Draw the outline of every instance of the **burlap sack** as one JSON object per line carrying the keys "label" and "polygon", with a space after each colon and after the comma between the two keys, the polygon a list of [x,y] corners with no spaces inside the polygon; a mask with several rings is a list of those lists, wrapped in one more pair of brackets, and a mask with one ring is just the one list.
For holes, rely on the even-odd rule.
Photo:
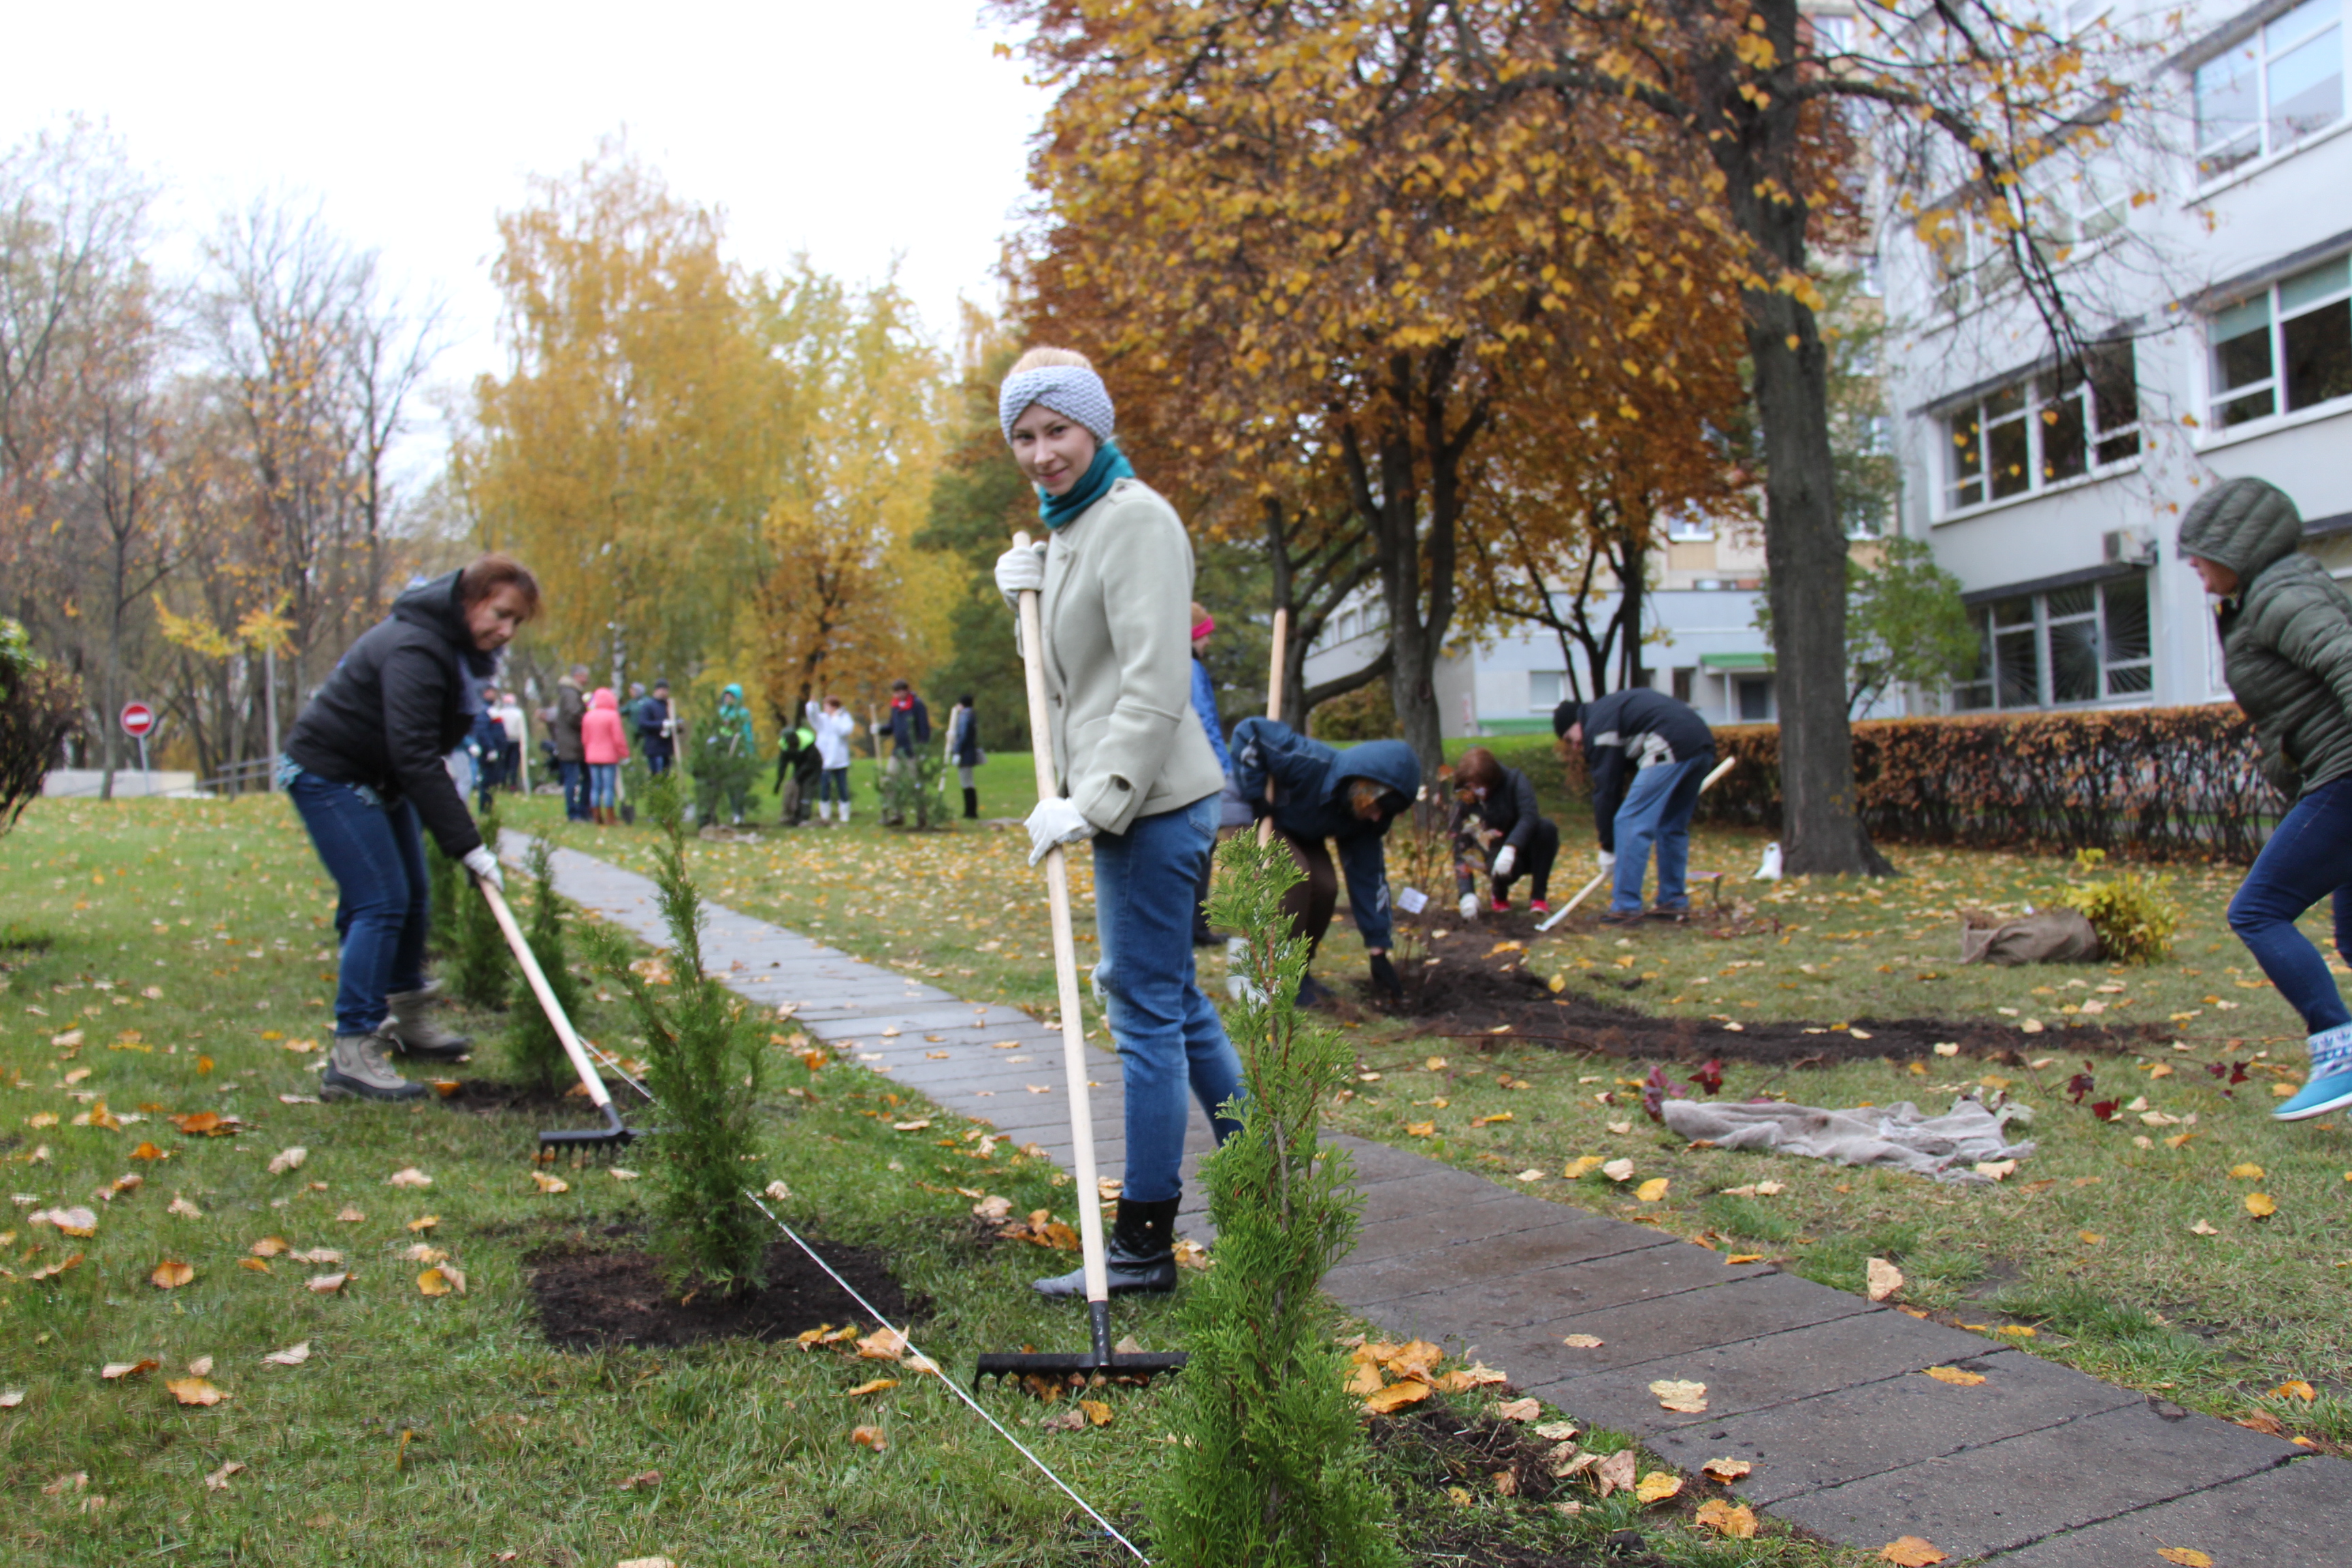
{"label": "burlap sack", "polygon": [[2071,909],[2042,910],[2006,921],[1976,910],[1962,912],[1961,946],[1962,963],[2011,966],[2032,963],[2095,963],[2101,956],[2099,938],[2084,914]]}

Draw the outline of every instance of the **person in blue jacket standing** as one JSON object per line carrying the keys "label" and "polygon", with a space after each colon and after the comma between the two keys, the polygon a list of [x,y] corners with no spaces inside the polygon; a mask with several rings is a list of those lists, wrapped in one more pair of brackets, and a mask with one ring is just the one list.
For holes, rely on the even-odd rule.
{"label": "person in blue jacket standing", "polygon": [[[1418,757],[1402,740],[1374,741],[1340,750],[1297,733],[1277,721],[1253,716],[1237,723],[1231,741],[1236,786],[1256,812],[1268,813],[1307,879],[1285,895],[1295,934],[1308,939],[1312,955],[1335,916],[1339,877],[1326,843],[1337,845],[1348,888],[1351,915],[1367,949],[1374,990],[1401,1000],[1402,985],[1389,955],[1393,930],[1385,867],[1384,840],[1389,826],[1418,795],[1422,782]],[[1309,974],[1302,977],[1297,1001],[1304,1006],[1322,1005],[1330,998]],[[1268,778],[1276,787],[1270,806],[1265,799]]]}

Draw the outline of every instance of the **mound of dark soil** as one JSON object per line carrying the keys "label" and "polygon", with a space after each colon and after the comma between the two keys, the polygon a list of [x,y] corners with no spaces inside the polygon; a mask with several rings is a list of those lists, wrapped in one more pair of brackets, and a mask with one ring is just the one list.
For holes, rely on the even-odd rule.
{"label": "mound of dark soil", "polygon": [[[1927,1058],[1937,1043],[1956,1042],[1967,1055],[2013,1061],[2020,1039],[2013,1030],[1979,1021],[1864,1016],[1811,1023],[1740,1020],[1737,1030],[1704,1015],[1649,1015],[1584,993],[1574,987],[1555,995],[1521,948],[1494,949],[1533,939],[1533,921],[1504,917],[1475,931],[1451,931],[1431,942],[1437,964],[1426,966],[1402,1005],[1379,1005],[1359,1015],[1409,1020],[1416,1034],[1487,1042],[1508,1039],[1632,1059],[1700,1061],[1715,1058],[1776,1066],[1825,1065],[1848,1060]],[[2034,1042],[2041,1047],[2123,1051],[2140,1039],[2166,1037],[2158,1026],[2079,1027]],[[1731,940],[1743,927],[1696,925],[1655,927],[1658,940],[1693,943]],[[1579,984],[1616,984],[1627,992],[1640,989],[1640,980],[1614,981],[1595,975],[1580,978]]]}
{"label": "mound of dark soil", "polygon": [[[731,1295],[712,1291],[694,1291],[683,1299],[666,1286],[653,1259],[643,1251],[552,1250],[527,1258],[529,1283],[546,1338],[557,1345],[579,1348],[678,1345],[727,1337],[784,1341],[825,1323],[872,1329],[856,1302],[798,1247],[782,1239],[771,1246],[765,1257],[765,1287]],[[880,1251],[811,1239],[833,1268],[895,1323],[902,1327],[926,1311],[928,1304],[900,1289]]]}
{"label": "mound of dark soil", "polygon": [[[547,1118],[549,1126],[598,1124],[598,1115],[576,1079],[560,1080],[550,1088],[484,1079],[462,1079],[455,1092],[444,1098],[443,1103],[454,1109],[486,1114],[527,1111]],[[626,1119],[631,1117],[633,1107],[642,1104],[635,1091],[623,1083],[608,1080],[605,1087]]]}
{"label": "mound of dark soil", "polygon": [[[1400,1489],[1425,1489],[1439,1492],[1458,1486],[1483,1499],[1496,1495],[1507,1471],[1514,1496],[1538,1507],[1556,1498],[1590,1497],[1573,1482],[1554,1479],[1544,1459],[1549,1447],[1518,1425],[1487,1416],[1474,1418],[1434,1400],[1370,1426],[1370,1440]],[[1416,1531],[1409,1545],[1414,1560],[1432,1563],[1469,1563],[1493,1568],[1593,1568],[1604,1563],[1628,1568],[1659,1562],[1636,1543],[1629,1553],[1613,1549],[1607,1555],[1551,1553],[1510,1539],[1490,1516],[1476,1509],[1455,1511],[1448,1505],[1437,1516],[1445,1521],[1434,1532]]]}

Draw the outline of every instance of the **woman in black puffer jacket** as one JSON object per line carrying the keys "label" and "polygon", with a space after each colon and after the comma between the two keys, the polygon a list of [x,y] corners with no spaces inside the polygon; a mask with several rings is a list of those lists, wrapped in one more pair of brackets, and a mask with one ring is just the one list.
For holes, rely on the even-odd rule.
{"label": "woman in black puffer jacket", "polygon": [[418,819],[446,853],[477,877],[502,886],[498,862],[481,839],[443,760],[472,727],[495,654],[539,608],[539,587],[527,568],[495,552],[401,595],[388,617],[354,642],[299,717],[286,744],[279,776],[340,892],[337,924],[341,948],[334,1044],[320,1088],[323,1099],[414,1100],[426,1092],[394,1069],[390,1052],[435,1060],[462,1058],[471,1041],[437,1029],[427,1020],[435,992],[422,973],[429,897]]}

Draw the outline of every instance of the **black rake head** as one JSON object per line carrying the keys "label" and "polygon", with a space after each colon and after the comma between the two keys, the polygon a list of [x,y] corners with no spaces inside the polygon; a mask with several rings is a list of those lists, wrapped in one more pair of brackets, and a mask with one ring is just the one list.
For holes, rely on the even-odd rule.
{"label": "black rake head", "polygon": [[607,1124],[604,1128],[542,1130],[539,1135],[539,1157],[550,1163],[567,1152],[577,1158],[614,1154],[631,1142],[652,1135],[653,1129],[633,1129],[625,1124],[616,1108],[609,1103],[600,1108]]}

